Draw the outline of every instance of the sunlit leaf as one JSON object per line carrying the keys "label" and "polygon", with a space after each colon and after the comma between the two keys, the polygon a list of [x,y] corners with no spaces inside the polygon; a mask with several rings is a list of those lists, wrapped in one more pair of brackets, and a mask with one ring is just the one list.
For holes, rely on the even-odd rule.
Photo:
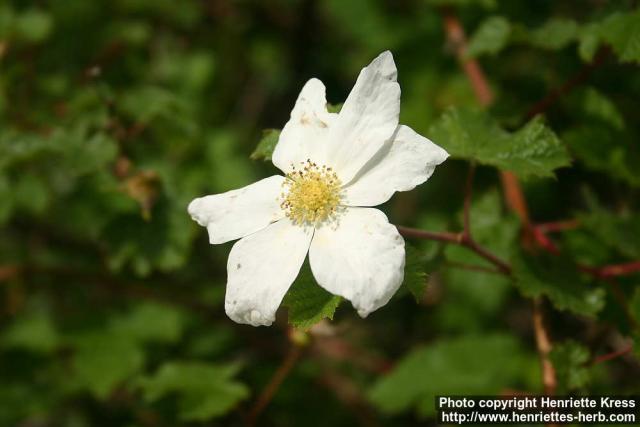
{"label": "sunlit leaf", "polygon": [[422,416],[433,416],[435,412],[435,395],[473,394],[494,394],[505,388],[514,387],[522,373],[530,367],[530,359],[512,336],[499,334],[480,335],[441,340],[432,345],[416,348],[398,362],[391,373],[379,379],[374,385],[369,394],[371,400],[383,412],[393,414],[406,411],[414,406]]}
{"label": "sunlit leaf", "polygon": [[481,164],[489,165],[514,172],[523,177],[535,176],[542,177],[553,176],[554,169],[569,165],[569,158],[565,148],[553,131],[544,124],[541,118],[535,118],[513,134],[502,129],[487,113],[471,109],[455,109],[451,108],[430,128],[429,135],[434,141],[442,146],[454,157],[476,161]]}
{"label": "sunlit leaf", "polygon": [[499,52],[507,45],[511,29],[509,22],[506,18],[498,16],[494,16],[483,21],[479,28],[474,32],[470,39],[467,51],[468,56],[474,57],[486,54],[494,55]]}
{"label": "sunlit leaf", "polygon": [[154,375],[141,379],[139,384],[147,401],[153,402],[168,395],[176,395],[179,403],[179,418],[184,421],[205,421],[223,415],[232,409],[238,402],[247,397],[249,393],[247,387],[233,379],[238,369],[237,365],[217,365],[198,362],[171,362],[161,366]]}
{"label": "sunlit leaf", "polygon": [[270,161],[274,150],[278,142],[280,134],[280,130],[274,129],[268,129],[263,131],[262,136],[256,148],[252,153],[250,157],[254,160],[261,160]]}
{"label": "sunlit leaf", "polygon": [[590,360],[590,352],[585,346],[573,340],[569,340],[561,343],[555,343],[552,351],[549,356],[556,373],[560,389],[564,393],[577,390],[582,389],[588,385],[591,379],[591,375],[588,363]]}

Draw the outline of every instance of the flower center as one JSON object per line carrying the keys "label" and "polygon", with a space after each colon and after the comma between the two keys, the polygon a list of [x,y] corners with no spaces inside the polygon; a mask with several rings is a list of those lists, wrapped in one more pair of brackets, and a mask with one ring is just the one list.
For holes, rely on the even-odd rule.
{"label": "flower center", "polygon": [[331,167],[319,166],[308,159],[306,162],[301,162],[300,170],[293,166],[293,170],[287,174],[283,186],[284,190],[281,196],[282,200],[281,207],[286,212],[286,216],[296,225],[314,225],[335,216],[341,197],[341,182]]}

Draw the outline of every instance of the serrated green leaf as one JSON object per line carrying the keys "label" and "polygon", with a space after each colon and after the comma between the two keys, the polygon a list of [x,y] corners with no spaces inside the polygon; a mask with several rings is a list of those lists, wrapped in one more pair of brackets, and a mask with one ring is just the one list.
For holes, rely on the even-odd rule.
{"label": "serrated green leaf", "polygon": [[232,409],[240,401],[249,395],[249,388],[231,378],[237,373],[238,365],[218,365],[195,362],[170,362],[165,364],[152,376],[141,379],[138,384],[142,388],[146,401],[153,402],[170,394],[177,394],[180,409],[179,418],[184,421],[205,421],[223,415]]}
{"label": "serrated green leaf", "polygon": [[534,298],[545,295],[558,310],[566,310],[578,314],[593,317],[605,306],[605,290],[590,283],[579,273],[575,265],[557,256],[549,255],[531,256],[523,254],[517,254],[513,257],[512,265],[515,284],[523,295]]}
{"label": "serrated green leaf", "polygon": [[452,108],[445,112],[441,118],[430,128],[429,135],[437,143],[442,146],[454,157],[465,159],[511,171],[524,178],[531,176],[550,177],[555,169],[569,165],[569,157],[565,148],[552,130],[545,126],[541,118],[536,117],[519,130],[513,133],[506,132],[485,112],[469,108],[459,109]]}
{"label": "serrated green leaf", "polygon": [[601,38],[609,44],[610,44],[621,62],[633,62],[640,63],[640,11],[636,11],[629,13],[616,13],[604,20],[601,24],[599,29]]}
{"label": "serrated green leaf", "polygon": [[507,45],[511,31],[511,27],[509,22],[506,18],[499,16],[494,16],[486,19],[472,35],[469,42],[466,54],[471,57],[476,57],[484,54],[495,55]]}
{"label": "serrated green leaf", "polygon": [[402,286],[406,287],[418,303],[422,301],[427,287],[427,274],[424,269],[425,267],[426,257],[423,253],[413,246],[409,244],[405,244],[405,248],[406,256],[405,263],[404,278]]}
{"label": "serrated green leaf", "polygon": [[553,18],[540,27],[530,32],[528,42],[534,46],[544,49],[553,50],[558,50],[564,48],[573,41],[577,39],[579,32],[579,28],[576,22],[572,20],[557,18]]}
{"label": "serrated green leaf", "polygon": [[527,356],[512,336],[499,334],[490,334],[441,340],[430,346],[415,349],[397,363],[392,372],[378,380],[368,394],[372,402],[385,413],[393,414],[406,411],[412,407],[417,406],[418,412],[424,416],[432,416],[435,412],[435,395],[473,394],[494,394],[505,388],[513,387],[522,379],[522,375],[529,365]]}
{"label": "serrated green leaf", "polygon": [[555,343],[553,348],[549,356],[556,372],[560,393],[566,393],[585,388],[589,383],[591,379],[591,374],[587,364],[591,358],[589,349],[577,342],[572,340],[568,340],[561,343]]}
{"label": "serrated green leaf", "polygon": [[306,330],[325,318],[333,319],[335,311],[341,302],[343,298],[331,294],[322,288],[316,283],[308,263],[309,262],[305,262],[296,280],[284,298],[283,304],[288,308],[288,315],[289,323],[295,327]]}
{"label": "serrated green leaf", "polygon": [[259,160],[270,161],[274,150],[278,142],[281,130],[276,129],[267,129],[263,130],[261,139],[258,144],[256,148],[249,157],[253,160]]}
{"label": "serrated green leaf", "polygon": [[86,389],[93,393],[99,399],[107,398],[114,388],[138,372],[142,368],[144,361],[144,354],[139,346],[126,337],[121,337],[115,334],[105,333],[90,333],[76,337],[73,341],[75,350],[73,361],[73,372],[71,380],[73,388]]}

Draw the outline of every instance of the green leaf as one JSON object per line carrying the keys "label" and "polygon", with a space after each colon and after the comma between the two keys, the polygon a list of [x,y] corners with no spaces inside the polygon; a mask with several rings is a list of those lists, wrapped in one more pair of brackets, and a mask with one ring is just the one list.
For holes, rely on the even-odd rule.
{"label": "green leaf", "polygon": [[177,341],[180,337],[184,326],[184,314],[172,307],[155,303],[146,302],[141,304],[135,305],[133,310],[128,314],[114,318],[108,328],[115,334],[130,339],[135,342],[145,343],[149,342],[172,343]]}
{"label": "green leaf", "polygon": [[616,13],[604,20],[601,24],[599,31],[603,40],[610,44],[621,62],[633,62],[640,63],[640,11],[635,11],[630,13]]}
{"label": "green leaf", "polygon": [[591,23],[582,27],[580,31],[579,40],[579,52],[580,56],[584,61],[588,62],[592,60],[600,44],[604,42],[611,46],[613,50],[621,62],[633,62],[640,63],[640,11],[636,11],[628,13],[615,12],[602,21]]}
{"label": "green leaf", "polygon": [[49,36],[52,30],[53,24],[51,16],[46,12],[36,9],[30,9],[16,16],[14,32],[18,38],[27,42],[35,43],[43,41]]}
{"label": "green leaf", "polygon": [[598,206],[593,206],[591,213],[580,215],[581,225],[612,249],[625,256],[634,259],[640,258],[640,229],[640,215],[636,214],[624,214],[616,215]]}
{"label": "green leaf", "polygon": [[590,117],[600,120],[617,130],[622,130],[624,127],[624,120],[621,113],[613,102],[606,96],[594,88],[587,88],[579,97],[579,104],[583,112]]}
{"label": "green leaf", "polygon": [[146,401],[153,402],[170,394],[178,395],[179,406],[179,418],[184,421],[205,421],[223,415],[232,409],[240,401],[249,395],[248,387],[232,379],[239,368],[235,365],[218,365],[195,362],[170,362],[165,364],[152,376],[141,379],[138,384],[142,388]]}
{"label": "green leaf", "polygon": [[251,160],[259,160],[270,161],[274,150],[278,142],[281,130],[276,129],[267,129],[263,131],[262,136],[256,148],[250,156]]}
{"label": "green leaf", "polygon": [[77,337],[74,341],[75,352],[73,360],[73,368],[72,387],[89,390],[99,399],[106,399],[114,388],[138,372],[142,368],[144,360],[144,354],[137,344],[127,338],[108,333],[90,333]]}
{"label": "green leaf", "polygon": [[512,265],[515,284],[523,295],[534,298],[545,295],[557,309],[570,311],[577,314],[593,317],[605,306],[605,290],[589,283],[584,276],[580,274],[574,264],[559,257],[547,254],[534,257],[523,254],[516,254],[512,261]]}
{"label": "green leaf", "polygon": [[579,42],[578,47],[578,52],[581,59],[585,62],[591,62],[595,55],[601,42],[600,37],[600,27],[599,23],[592,23],[583,26],[580,30],[578,38]]}
{"label": "green leaf", "polygon": [[396,364],[393,371],[376,382],[369,393],[370,400],[383,412],[393,414],[406,411],[412,407],[417,406],[418,412],[424,416],[432,416],[435,412],[434,400],[436,395],[470,394],[495,394],[506,388],[514,388],[522,379],[524,374],[529,368],[532,357],[527,357],[515,339],[511,335],[491,334],[440,340],[433,345],[414,349]]}
{"label": "green leaf", "polygon": [[418,303],[422,302],[428,283],[427,278],[427,274],[424,270],[427,256],[411,244],[405,244],[405,250],[406,254],[404,274],[403,286],[410,292]]}
{"label": "green leaf", "polygon": [[51,353],[59,347],[60,339],[52,320],[48,314],[41,310],[35,311],[35,310],[19,317],[12,323],[8,327],[1,336],[0,343],[5,348],[17,349],[46,354]]}
{"label": "green leaf", "polygon": [[288,308],[288,315],[289,323],[295,327],[306,330],[325,318],[333,319],[335,311],[341,302],[343,298],[331,294],[323,289],[316,283],[308,263],[309,262],[305,262],[296,280],[284,298],[283,304]]}
{"label": "green leaf", "polygon": [[614,131],[608,126],[585,120],[585,124],[576,126],[565,132],[562,136],[574,155],[589,169],[605,173],[616,179],[621,180],[634,187],[640,186],[640,175],[636,172],[640,167],[640,155],[635,148],[634,143],[626,138],[624,134]]}
{"label": "green leaf", "polygon": [[569,165],[569,157],[565,148],[552,130],[545,126],[541,118],[536,117],[515,133],[506,133],[487,113],[472,109],[457,109],[453,108],[446,111],[443,115],[430,129],[429,134],[434,141],[445,148],[453,157],[476,161],[481,164],[489,165],[505,170],[509,170],[524,178],[531,176],[550,177],[557,168]]}
{"label": "green leaf", "polygon": [[577,39],[579,32],[579,28],[576,22],[572,20],[555,18],[548,21],[540,27],[530,32],[528,42],[534,46],[544,49],[553,50],[558,50],[564,48],[573,41]]}
{"label": "green leaf", "polygon": [[499,16],[492,16],[483,21],[477,30],[471,36],[466,54],[471,57],[476,57],[484,54],[495,55],[507,45],[511,31],[511,27],[509,22],[506,18]]}
{"label": "green leaf", "polygon": [[328,112],[331,113],[336,113],[336,114],[340,112],[342,107],[343,107],[343,103],[334,104],[328,103],[327,103],[326,107]]}
{"label": "green leaf", "polygon": [[589,383],[591,379],[591,373],[587,364],[591,357],[589,350],[581,344],[572,340],[567,341],[555,344],[549,356],[556,372],[560,393],[566,393],[585,388]]}

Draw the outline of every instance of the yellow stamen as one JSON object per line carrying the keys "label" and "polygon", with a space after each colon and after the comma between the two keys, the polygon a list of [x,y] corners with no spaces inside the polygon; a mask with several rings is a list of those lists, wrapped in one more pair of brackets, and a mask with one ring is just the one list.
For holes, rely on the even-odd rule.
{"label": "yellow stamen", "polygon": [[306,162],[301,162],[301,169],[294,168],[286,176],[283,186],[284,190],[281,196],[282,200],[281,207],[286,212],[286,216],[296,225],[315,225],[335,216],[341,199],[341,183],[335,172],[325,166],[320,167],[308,159]]}

